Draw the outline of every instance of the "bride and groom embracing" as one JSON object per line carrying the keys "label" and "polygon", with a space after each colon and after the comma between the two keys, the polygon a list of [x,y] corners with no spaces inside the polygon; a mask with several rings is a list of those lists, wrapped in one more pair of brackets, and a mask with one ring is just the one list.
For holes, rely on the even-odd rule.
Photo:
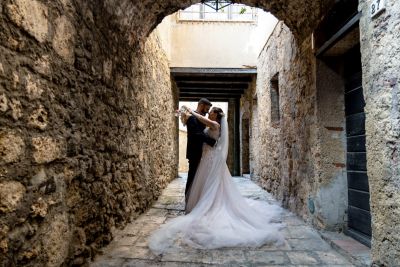
{"label": "bride and groom embracing", "polygon": [[[201,98],[195,111],[183,106],[180,113],[182,123],[187,126],[188,137],[187,148],[187,156],[189,163],[189,170],[185,193],[185,214],[169,221],[151,235],[149,241],[149,247],[156,254],[162,254],[180,243],[196,248],[205,249],[211,249],[225,247],[258,247],[267,243],[274,243],[278,245],[283,243],[283,237],[279,230],[281,225],[272,221],[279,215],[281,208],[276,205],[272,205],[265,202],[245,198],[241,195],[234,182],[226,164],[228,149],[228,130],[227,119],[221,108],[213,107],[209,100]],[[204,116],[209,112],[208,117]]]}

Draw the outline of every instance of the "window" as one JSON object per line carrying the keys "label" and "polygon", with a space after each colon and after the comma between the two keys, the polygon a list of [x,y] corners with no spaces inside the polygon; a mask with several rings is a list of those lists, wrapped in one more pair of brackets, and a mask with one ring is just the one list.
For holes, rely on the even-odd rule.
{"label": "window", "polygon": [[270,93],[271,113],[271,121],[272,123],[276,123],[280,121],[280,112],[279,93],[279,82],[278,73],[274,75],[270,82]]}
{"label": "window", "polygon": [[247,6],[239,4],[233,4],[226,7],[222,9],[217,12],[212,8],[204,4],[196,4],[178,12],[178,21],[205,21],[242,22],[250,22],[255,23],[257,20],[257,9]]}

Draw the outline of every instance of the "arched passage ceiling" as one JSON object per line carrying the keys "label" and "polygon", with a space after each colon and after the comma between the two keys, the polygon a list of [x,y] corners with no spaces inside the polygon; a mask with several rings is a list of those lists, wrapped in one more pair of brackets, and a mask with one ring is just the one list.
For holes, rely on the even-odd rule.
{"label": "arched passage ceiling", "polygon": [[[153,30],[162,20],[166,16],[201,1],[195,0],[165,0],[161,1],[157,0],[143,0],[139,1],[133,0],[105,0],[103,7],[108,14],[110,19],[109,22],[118,24],[120,29],[126,33],[131,43],[139,42]],[[260,8],[270,12],[285,23],[291,30],[297,39],[301,40],[311,33],[322,16],[335,0],[242,0],[234,2]],[[98,5],[98,1],[92,1],[93,5]]]}

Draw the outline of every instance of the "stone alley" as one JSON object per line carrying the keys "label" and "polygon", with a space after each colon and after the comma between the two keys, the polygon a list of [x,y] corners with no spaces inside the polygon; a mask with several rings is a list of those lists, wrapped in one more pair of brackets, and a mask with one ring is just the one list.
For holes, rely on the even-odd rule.
{"label": "stone alley", "polygon": [[[122,230],[115,231],[115,239],[104,250],[103,255],[99,255],[91,265],[93,267],[130,266],[185,266],[189,267],[206,266],[335,266],[353,266],[350,261],[336,251],[323,239],[317,231],[308,226],[294,214],[285,210],[282,216],[282,220],[285,226],[282,230],[285,236],[286,241],[285,245],[278,247],[265,245],[259,248],[227,248],[212,250],[198,250],[184,246],[178,251],[170,252],[160,256],[154,255],[147,246],[147,237],[161,225],[170,219],[183,214],[184,202],[184,194],[185,178],[178,178],[173,181],[164,191],[156,203],[145,213],[129,224]],[[272,196],[247,178],[241,177],[233,177],[243,196],[274,203]]]}
{"label": "stone alley", "polygon": [[[104,0],[0,0],[0,267],[135,266],[193,266],[220,265],[243,266],[346,266],[400,267],[400,0]],[[157,257],[148,250],[146,241],[149,234],[171,218],[182,215],[184,179],[177,174],[189,172],[187,156],[188,128],[176,116],[182,104],[194,109],[203,96],[226,115],[229,139],[226,164],[244,196],[277,202],[285,211],[282,218],[286,243],[283,247],[239,248],[198,251],[186,248]],[[245,217],[251,218],[249,210],[236,207]],[[263,219],[259,228],[267,229]]]}

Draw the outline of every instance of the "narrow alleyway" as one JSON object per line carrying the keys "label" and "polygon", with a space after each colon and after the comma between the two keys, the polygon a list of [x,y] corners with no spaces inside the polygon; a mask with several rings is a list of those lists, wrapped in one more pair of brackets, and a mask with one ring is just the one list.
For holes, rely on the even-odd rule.
{"label": "narrow alleyway", "polygon": [[[151,253],[147,245],[147,237],[162,224],[170,219],[182,214],[184,200],[183,195],[186,178],[177,178],[164,191],[162,195],[149,211],[141,216],[122,230],[117,231],[113,242],[104,249],[103,255],[98,255],[91,267],[111,266],[233,266],[353,266],[350,262],[331,248],[320,236],[317,231],[308,226],[291,213],[285,210],[281,219],[286,226],[283,230],[287,243],[282,247],[266,246],[259,248],[228,248],[213,250],[198,250],[186,247],[179,250],[158,257]],[[251,198],[264,200],[268,202],[274,202],[272,196],[248,179],[241,177],[235,177],[234,179],[243,195]]]}

